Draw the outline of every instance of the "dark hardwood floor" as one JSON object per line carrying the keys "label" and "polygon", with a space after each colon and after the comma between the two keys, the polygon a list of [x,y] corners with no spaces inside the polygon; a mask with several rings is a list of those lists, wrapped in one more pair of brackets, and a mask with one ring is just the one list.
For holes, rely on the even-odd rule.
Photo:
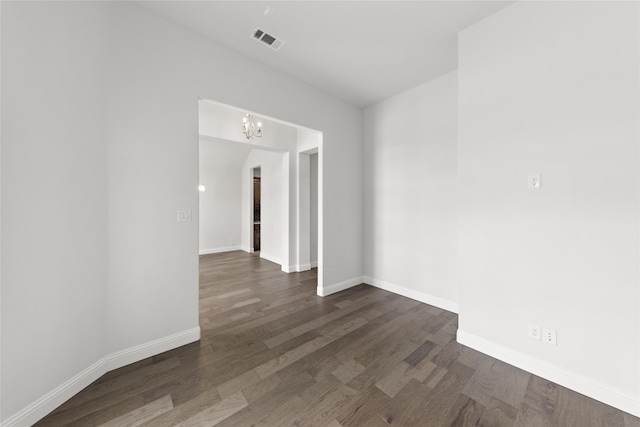
{"label": "dark hardwood floor", "polygon": [[287,274],[281,272],[279,266],[242,251],[200,256],[200,320],[202,340],[108,373],[39,422],[37,426],[328,426],[332,427],[349,426],[501,426],[640,427],[639,419],[456,343],[457,315],[364,284],[325,298],[316,297],[316,271]]}

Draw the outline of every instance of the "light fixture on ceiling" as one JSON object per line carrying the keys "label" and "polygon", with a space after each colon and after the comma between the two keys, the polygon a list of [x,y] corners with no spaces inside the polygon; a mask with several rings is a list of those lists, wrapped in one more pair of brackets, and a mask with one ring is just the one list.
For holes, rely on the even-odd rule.
{"label": "light fixture on ceiling", "polygon": [[253,115],[247,113],[243,119],[243,133],[247,139],[256,138],[261,138],[262,136],[261,122],[257,122],[257,124],[254,124]]}

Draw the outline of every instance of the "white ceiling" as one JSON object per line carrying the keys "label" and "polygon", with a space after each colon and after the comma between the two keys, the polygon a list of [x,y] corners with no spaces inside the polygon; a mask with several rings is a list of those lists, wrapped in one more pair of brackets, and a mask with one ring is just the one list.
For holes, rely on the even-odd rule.
{"label": "white ceiling", "polygon": [[[514,2],[510,1],[353,1],[140,1],[136,3],[221,44],[235,50],[349,102],[364,107],[416,86],[457,68],[457,32]],[[258,27],[286,42],[278,52],[251,38],[252,31]],[[272,10],[265,15],[267,8]]]}

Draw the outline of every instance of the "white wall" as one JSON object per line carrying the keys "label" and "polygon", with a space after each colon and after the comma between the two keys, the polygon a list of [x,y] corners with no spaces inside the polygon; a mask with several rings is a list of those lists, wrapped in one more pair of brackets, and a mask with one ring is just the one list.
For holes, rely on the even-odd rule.
{"label": "white wall", "polygon": [[199,146],[200,183],[205,184],[205,192],[200,192],[199,215],[199,248],[200,254],[214,253],[241,249],[241,243],[242,187],[241,182],[241,171],[251,149],[245,145],[232,142],[214,141],[210,139],[201,139]]}
{"label": "white wall", "polygon": [[457,313],[456,263],[457,219],[456,203],[457,191],[457,72],[451,72],[439,78],[367,108],[364,117],[365,137],[365,213],[364,262],[365,282]]}
{"label": "white wall", "polygon": [[242,132],[242,120],[249,111],[242,110],[204,99],[199,102],[199,134],[243,143],[250,143],[265,147],[269,147],[281,150],[295,150],[297,145],[298,132],[295,127],[254,114],[254,123],[262,122],[262,138],[247,139]]}
{"label": "white wall", "polygon": [[311,212],[311,208],[310,155],[306,153],[296,153],[298,162],[296,175],[297,193],[297,207],[296,212],[298,229],[296,233],[297,241],[296,267],[297,271],[306,271],[311,269]]}
{"label": "white wall", "polygon": [[[322,200],[318,198],[318,192],[322,182],[318,169],[322,151],[322,133],[308,129],[297,128],[297,163],[295,172],[297,189],[297,208],[295,213],[297,222],[296,241],[297,248],[296,267],[297,271],[305,271],[320,265],[321,270],[318,275],[318,295],[325,295],[342,290],[342,286],[338,286],[329,292],[324,287],[322,267],[322,262],[318,261],[318,251],[322,244],[322,233],[318,231],[321,227],[322,217],[317,211],[322,209]],[[312,237],[311,211],[312,207],[311,195],[313,191],[315,199],[313,202],[314,228]],[[311,156],[315,156],[315,175],[312,183],[311,170]],[[313,183],[315,187],[311,188]]]}
{"label": "white wall", "polygon": [[297,148],[298,152],[312,152],[318,150],[322,143],[322,134],[317,131],[301,128],[297,128]]}
{"label": "white wall", "polygon": [[[361,274],[361,202],[350,195],[361,191],[361,114],[360,110],[200,37],[130,4],[119,2],[112,4],[113,29],[111,41],[113,59],[111,95],[110,172],[110,280],[112,348],[116,350],[175,332],[197,326],[198,279],[197,228],[194,223],[176,223],[176,209],[197,209],[197,183],[198,99],[212,99],[228,105],[239,106],[290,122],[325,131],[326,166],[339,171],[326,184],[328,188],[327,210],[340,205],[341,219],[329,218],[325,235],[334,269],[332,279],[339,282]],[[342,230],[344,220],[350,223],[349,231]],[[140,192],[153,182],[153,191]],[[343,247],[344,253],[333,249]]]}
{"label": "white wall", "polygon": [[288,194],[288,153],[283,153],[252,149],[241,169],[242,183],[242,221],[246,226],[242,228],[242,248],[248,252],[252,249],[250,236],[253,232],[253,188],[252,169],[260,166],[261,186],[261,205],[260,220],[261,224],[260,237],[260,257],[281,265],[286,255],[286,214],[289,205]]}
{"label": "white wall", "polygon": [[[2,162],[1,166],[2,222],[1,372],[1,423],[49,391],[62,384],[101,358],[108,347],[105,339],[107,266],[107,166],[105,124],[105,79],[108,17],[106,4],[100,3],[23,3],[1,2],[2,80]],[[63,400],[54,400],[53,405],[61,404]]]}
{"label": "white wall", "polygon": [[310,263],[312,268],[318,267],[318,154],[312,154],[310,157]]}
{"label": "white wall", "polygon": [[[3,222],[2,249],[2,418],[28,425],[55,407],[56,399],[66,399],[103,371],[198,338],[198,98],[211,99],[323,131],[323,165],[334,172],[325,178],[325,257],[329,284],[350,285],[362,277],[362,200],[352,195],[362,193],[362,110],[205,39],[127,2],[94,3],[68,2],[2,4],[2,8],[2,136],[2,218]],[[177,222],[177,210],[192,210],[193,222]],[[37,254],[42,254],[40,269],[32,269]],[[46,352],[48,360],[34,360]],[[106,115],[99,103],[106,102]]]}
{"label": "white wall", "polygon": [[[459,231],[460,271],[460,341],[622,409],[640,415],[640,361],[639,226],[639,11],[637,2],[518,2],[459,34],[460,100],[459,175],[460,188]],[[558,331],[556,347],[526,337],[529,322]],[[527,189],[527,175],[541,173],[541,190]]]}

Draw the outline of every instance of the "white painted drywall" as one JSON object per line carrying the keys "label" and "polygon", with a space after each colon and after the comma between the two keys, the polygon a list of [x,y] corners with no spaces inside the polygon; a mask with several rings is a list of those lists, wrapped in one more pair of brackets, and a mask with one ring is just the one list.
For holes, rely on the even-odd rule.
{"label": "white painted drywall", "polygon": [[325,201],[328,211],[340,212],[340,218],[330,215],[326,218],[325,247],[332,269],[331,281],[341,281],[361,275],[362,207],[361,200],[352,196],[362,191],[361,162],[362,112],[358,109],[222,47],[129,3],[112,3],[111,74],[110,156],[110,252],[109,286],[111,346],[115,350],[196,326],[198,322],[198,236],[196,223],[176,223],[176,209],[197,210],[198,99],[212,99],[228,105],[240,106],[307,127],[324,131],[325,166],[337,171],[324,181],[329,197]]}
{"label": "white painted drywall", "polygon": [[252,249],[250,235],[253,231],[253,187],[252,168],[260,167],[261,184],[260,241],[260,256],[281,266],[286,255],[286,213],[288,209],[288,182],[287,177],[288,164],[287,160],[288,154],[255,149],[252,149],[246,159],[241,171],[242,181],[242,221],[249,226],[242,227],[242,247],[246,250]]}
{"label": "white painted drywall", "polygon": [[318,266],[318,154],[312,154],[310,157],[310,259],[311,267],[314,268]]}
{"label": "white painted drywall", "polygon": [[311,268],[310,248],[311,244],[311,233],[310,229],[311,225],[310,200],[311,193],[310,172],[310,155],[303,153],[297,153],[298,158],[297,181],[298,204],[296,213],[298,226],[297,235],[297,246],[296,271],[305,271]]}
{"label": "white painted drywall", "polygon": [[108,24],[108,9],[105,3],[1,2],[2,80],[2,162],[1,166],[2,222],[1,389],[1,424],[14,414],[100,359],[106,352],[107,218],[107,170],[105,113]]}
{"label": "white painted drywall", "polygon": [[315,131],[298,127],[297,129],[297,152],[316,152],[322,143],[322,134],[317,131]]}
{"label": "white painted drywall", "polygon": [[[460,333],[464,343],[482,345],[484,351],[510,356],[510,363],[528,364],[553,380],[640,415],[640,403],[639,184],[640,95],[639,76],[639,6],[637,2],[518,2],[459,34],[460,110],[459,171],[460,192],[459,251]],[[558,331],[556,347],[526,337],[529,322]],[[527,189],[528,174],[541,174],[541,189]]]}
{"label": "white painted drywall", "polygon": [[209,139],[201,139],[199,146],[200,183],[205,184],[205,192],[200,192],[199,215],[199,254],[215,253],[241,249],[241,233],[242,195],[241,176],[242,168],[251,150],[248,146],[232,142],[216,141]]}
{"label": "white painted drywall", "polygon": [[199,134],[243,143],[253,143],[265,147],[292,151],[296,149],[297,144],[298,132],[296,128],[290,125],[282,123],[254,114],[254,123],[262,122],[262,137],[258,138],[247,139],[242,132],[243,119],[248,111],[243,110],[211,101],[203,98],[199,104]]}
{"label": "white painted drywall", "polygon": [[[297,128],[297,151],[296,155],[298,160],[296,173],[297,197],[297,208],[296,214],[297,228],[296,234],[297,240],[296,271],[305,271],[318,265],[318,258],[317,253],[319,245],[318,236],[318,221],[322,218],[318,214],[318,182],[317,166],[318,154],[322,148],[322,136],[319,132],[301,128]],[[315,187],[312,191],[310,156],[316,155],[316,159],[314,183]],[[311,192],[315,190],[314,211],[314,234],[312,237],[311,210]],[[318,276],[318,288],[323,293],[322,272]],[[312,262],[312,252],[314,257]]]}
{"label": "white painted drywall", "polygon": [[366,282],[453,311],[457,311],[456,261],[457,135],[457,72],[451,72],[439,78],[367,108],[364,121],[365,126],[365,206],[364,269]]}
{"label": "white painted drywall", "polygon": [[[2,3],[2,198],[2,372],[2,421],[24,408],[35,417],[47,405],[33,400],[51,393],[64,400],[77,382],[61,384],[82,375],[88,367],[94,374],[108,365],[93,365],[109,355],[127,356],[130,349],[156,349],[146,344],[198,329],[198,99],[213,99],[323,131],[323,166],[333,171],[324,180],[325,195],[324,244],[328,284],[348,283],[362,276],[362,199],[354,196],[362,193],[362,110],[227,49],[128,2],[88,3],[82,2]],[[177,222],[177,210],[192,210],[192,222]],[[47,361],[34,359],[46,353]]]}

